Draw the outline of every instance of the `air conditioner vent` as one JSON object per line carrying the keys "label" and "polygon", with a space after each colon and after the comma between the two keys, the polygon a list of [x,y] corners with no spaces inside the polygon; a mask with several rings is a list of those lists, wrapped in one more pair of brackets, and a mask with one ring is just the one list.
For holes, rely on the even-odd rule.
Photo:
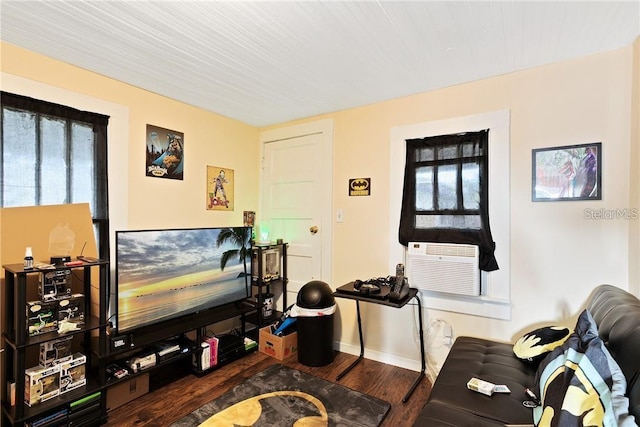
{"label": "air conditioner vent", "polygon": [[437,255],[457,257],[467,257],[472,258],[477,257],[477,246],[470,245],[456,244],[444,244],[426,243],[425,255]]}
{"label": "air conditioner vent", "polygon": [[473,296],[480,295],[479,249],[475,245],[431,243],[427,242],[410,242],[408,246],[407,259],[407,269],[406,276],[411,286],[423,290]]}

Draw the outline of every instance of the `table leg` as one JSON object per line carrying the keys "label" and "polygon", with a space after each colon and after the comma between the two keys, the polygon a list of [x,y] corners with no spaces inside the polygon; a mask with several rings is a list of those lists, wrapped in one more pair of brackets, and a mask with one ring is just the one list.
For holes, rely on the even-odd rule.
{"label": "table leg", "polygon": [[419,327],[420,340],[421,360],[421,371],[419,375],[415,380],[407,393],[402,400],[403,403],[406,403],[414,391],[421,380],[425,377],[426,363],[424,344],[423,329],[422,310],[419,295],[415,296],[418,305]]}
{"label": "table leg", "polygon": [[361,318],[359,300],[356,300],[357,318],[358,328],[360,344],[360,354],[358,358],[353,362],[341,373],[336,377],[336,381],[338,381],[342,378],[355,366],[363,359],[364,355],[364,343],[363,338]]}

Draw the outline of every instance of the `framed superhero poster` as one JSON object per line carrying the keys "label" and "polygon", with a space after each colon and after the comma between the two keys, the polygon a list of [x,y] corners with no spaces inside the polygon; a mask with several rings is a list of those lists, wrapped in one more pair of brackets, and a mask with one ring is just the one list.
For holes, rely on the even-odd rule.
{"label": "framed superhero poster", "polygon": [[181,132],[174,131],[147,124],[146,133],[146,176],[183,180],[184,154],[184,134]]}
{"label": "framed superhero poster", "polygon": [[232,169],[214,166],[207,166],[207,210],[219,210],[234,211],[234,170]]}

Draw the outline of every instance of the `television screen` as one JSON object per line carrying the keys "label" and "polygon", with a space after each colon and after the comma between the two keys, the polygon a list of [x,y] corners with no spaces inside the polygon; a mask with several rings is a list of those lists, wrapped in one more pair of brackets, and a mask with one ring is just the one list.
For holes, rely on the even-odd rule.
{"label": "television screen", "polygon": [[251,227],[146,230],[116,231],[116,240],[117,331],[125,331],[133,329],[245,299],[250,296],[251,282]]}

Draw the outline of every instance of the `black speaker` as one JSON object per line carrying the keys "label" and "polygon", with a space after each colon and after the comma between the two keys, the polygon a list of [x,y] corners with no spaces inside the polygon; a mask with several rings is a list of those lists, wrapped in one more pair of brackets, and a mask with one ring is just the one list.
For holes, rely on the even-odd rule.
{"label": "black speaker", "polygon": [[50,261],[51,264],[56,265],[62,265],[66,262],[70,262],[72,258],[68,255],[61,255],[59,256],[51,256]]}

